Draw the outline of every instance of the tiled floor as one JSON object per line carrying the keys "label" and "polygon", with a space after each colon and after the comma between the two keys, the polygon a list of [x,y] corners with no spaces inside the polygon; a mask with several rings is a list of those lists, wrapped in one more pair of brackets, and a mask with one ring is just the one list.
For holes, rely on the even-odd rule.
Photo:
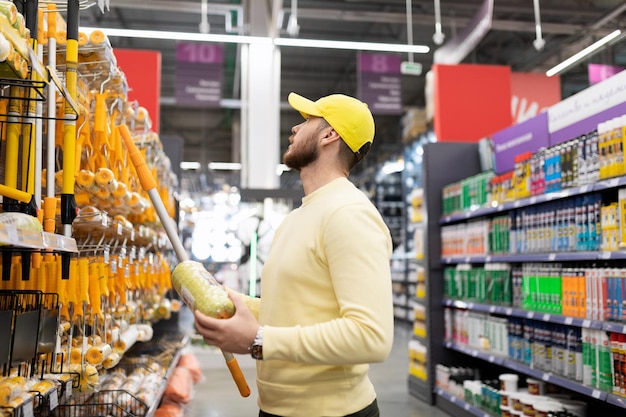
{"label": "tiled floor", "polygon": [[[246,356],[237,356],[240,366],[246,377],[253,394],[247,398],[242,398],[239,394],[224,363],[223,357],[219,351],[209,347],[193,347],[194,351],[201,364],[205,378],[203,382],[196,384],[194,392],[194,399],[186,413],[187,417],[255,417],[259,414],[256,402],[255,369],[253,360]],[[450,417],[446,413],[434,407],[427,405],[408,394],[407,386],[408,370],[408,356],[407,345],[410,338],[410,327],[406,324],[397,323],[393,351],[388,360],[381,364],[375,364],[371,366],[370,377],[376,388],[382,417]]]}

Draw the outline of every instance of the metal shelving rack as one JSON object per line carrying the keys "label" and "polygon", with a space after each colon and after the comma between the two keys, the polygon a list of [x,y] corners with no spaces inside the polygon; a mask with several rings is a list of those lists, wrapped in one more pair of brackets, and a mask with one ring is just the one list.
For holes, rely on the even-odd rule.
{"label": "metal shelving rack", "polygon": [[[441,262],[441,226],[439,220],[442,210],[442,200],[441,191],[443,186],[475,174],[481,170],[477,143],[464,143],[442,142],[440,143],[426,143],[423,148],[422,179],[424,206],[424,258],[421,262],[425,269],[426,279],[426,298],[420,301],[426,308],[426,336],[420,340],[427,348],[427,377],[425,381],[419,379],[412,375],[408,376],[408,385],[410,394],[430,404],[436,404],[444,409],[449,401],[435,394],[435,368],[438,363],[447,363],[458,358],[454,351],[444,348],[444,308],[442,303],[443,295],[443,266]],[[454,410],[457,416],[469,416],[473,414],[459,414],[458,412],[468,412],[462,409]]]}
{"label": "metal shelving rack", "polygon": [[[480,360],[486,366],[495,366],[507,371],[511,371],[544,381],[581,395],[594,404],[598,411],[619,412],[619,408],[626,408],[626,398],[585,385],[578,381],[531,367],[507,357],[501,357],[494,354],[450,341],[444,341],[444,350],[455,352],[469,358]],[[525,310],[508,306],[491,305],[462,300],[455,300],[436,297],[428,300],[440,300],[440,304],[444,307],[484,313],[507,317],[527,319],[568,326],[601,330],[609,332],[626,334],[626,323],[595,320]],[[496,206],[482,207],[466,212],[440,217],[439,226],[502,213],[507,211],[594,192],[610,191],[626,185],[626,177],[618,177],[582,186],[514,201]],[[580,251],[578,252],[561,252],[449,257],[439,258],[440,265],[453,265],[462,263],[481,264],[493,262],[506,262],[520,264],[528,262],[583,262],[612,261],[626,259],[626,252],[622,251]],[[443,409],[456,415],[485,417],[489,415],[437,388],[435,392],[437,398],[436,402]]]}

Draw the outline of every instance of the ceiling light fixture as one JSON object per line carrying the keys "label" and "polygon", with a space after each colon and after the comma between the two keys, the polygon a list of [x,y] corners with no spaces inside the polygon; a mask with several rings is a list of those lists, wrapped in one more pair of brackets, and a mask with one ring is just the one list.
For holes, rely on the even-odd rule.
{"label": "ceiling light fixture", "polygon": [[428,46],[422,45],[391,44],[385,43],[359,42],[347,41],[321,40],[297,38],[277,38],[273,40],[276,46],[304,47],[334,49],[359,50],[410,53],[427,53],[431,50]]}
{"label": "ceiling light fixture", "polygon": [[270,38],[238,35],[210,34],[182,32],[145,30],[141,30],[114,28],[81,27],[80,30],[87,33],[91,32],[95,30],[99,30],[108,36],[114,37],[137,38],[188,41],[204,42],[253,44],[254,43],[264,43],[268,44],[272,42]]}
{"label": "ceiling light fixture", "polygon": [[241,163],[219,162],[211,162],[208,164],[208,168],[212,170],[226,170],[237,171],[242,169],[242,165]]}
{"label": "ceiling light fixture", "polygon": [[180,168],[183,170],[197,170],[201,168],[201,164],[199,162],[191,161],[181,161],[180,164]]}
{"label": "ceiling light fixture", "polygon": [[559,73],[572,66],[602,47],[611,41],[619,36],[622,32],[618,29],[609,34],[565,60],[547,71],[546,75],[550,77]]}
{"label": "ceiling light fixture", "polygon": [[167,31],[139,30],[130,29],[108,28],[80,27],[81,31],[88,33],[98,29],[108,36],[113,37],[139,38],[169,40],[203,42],[253,44],[265,44],[273,43],[278,46],[299,47],[307,47],[333,49],[361,50],[408,53],[428,53],[431,49],[425,45],[411,45],[380,43],[322,40],[295,38],[274,38],[238,35],[209,34]]}

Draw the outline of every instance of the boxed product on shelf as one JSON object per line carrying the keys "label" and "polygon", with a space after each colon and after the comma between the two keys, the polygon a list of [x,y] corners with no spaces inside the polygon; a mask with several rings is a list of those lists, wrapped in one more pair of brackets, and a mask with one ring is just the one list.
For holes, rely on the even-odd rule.
{"label": "boxed product on shelf", "polygon": [[494,176],[493,171],[487,171],[446,186],[442,189],[443,201],[443,213],[444,215],[479,207],[491,202],[491,181]]}

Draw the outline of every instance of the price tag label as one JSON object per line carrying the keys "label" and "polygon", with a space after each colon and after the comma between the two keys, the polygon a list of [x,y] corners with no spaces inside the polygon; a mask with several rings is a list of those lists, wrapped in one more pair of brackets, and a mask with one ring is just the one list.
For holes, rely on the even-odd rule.
{"label": "price tag label", "polygon": [[467,308],[471,310],[474,309],[474,303],[468,303]]}
{"label": "price tag label", "polygon": [[514,203],[514,207],[516,208],[520,207],[521,203],[519,200],[516,200]]}
{"label": "price tag label", "polygon": [[50,392],[49,397],[49,406],[50,410],[51,410],[55,409],[58,405],[58,393],[56,388],[55,388]]}
{"label": "price tag label", "polygon": [[456,403],[456,398],[455,396],[452,396],[451,395],[450,400],[452,403]]}
{"label": "price tag label", "polygon": [[581,193],[585,193],[589,191],[589,185],[587,184],[588,185],[584,185],[580,187],[580,191]]}
{"label": "price tag label", "polygon": [[573,322],[573,318],[571,317],[566,317],[564,321],[565,324],[567,325],[571,325]]}
{"label": "price tag label", "polygon": [[556,254],[554,253],[550,253],[548,256],[548,260],[550,261],[554,261],[556,258]]}
{"label": "price tag label", "polygon": [[478,356],[478,351],[476,350],[472,350],[471,352],[471,356],[476,357]]}
{"label": "price tag label", "polygon": [[65,383],[65,393],[64,397],[65,401],[69,401],[71,399],[72,393],[72,382],[71,380]]}
{"label": "price tag label", "polygon": [[30,400],[26,402],[25,402],[22,407],[22,411],[23,417],[34,417],[34,411],[33,402],[34,401]]}
{"label": "price tag label", "polygon": [[536,204],[537,200],[538,199],[534,196],[532,197],[531,197],[529,201],[531,205],[532,205]]}
{"label": "price tag label", "polygon": [[542,318],[544,322],[545,321],[550,321],[551,317],[550,314],[544,314]]}
{"label": "price tag label", "polygon": [[534,317],[534,312],[527,312],[526,318],[527,317],[529,319],[533,319]]}
{"label": "price tag label", "polygon": [[624,325],[622,329],[622,333],[621,331],[622,334],[626,334],[626,325]]}
{"label": "price tag label", "polygon": [[470,408],[470,406],[467,402],[464,406],[464,408],[467,412]]}
{"label": "price tag label", "polygon": [[486,255],[485,260],[486,263],[490,263],[492,258],[491,256],[487,256]]}
{"label": "price tag label", "polygon": [[488,362],[493,363],[495,362],[495,356],[493,355],[489,355],[488,360]]}
{"label": "price tag label", "polygon": [[8,239],[8,243],[13,244],[19,243],[19,238],[16,227],[10,226],[9,224],[6,228],[6,231]]}
{"label": "price tag label", "polygon": [[611,258],[611,252],[609,251],[604,251],[600,253],[599,256],[600,259],[606,260]]}
{"label": "price tag label", "polygon": [[588,320],[583,320],[582,325],[582,327],[589,328],[591,324],[591,321],[587,319]]}
{"label": "price tag label", "polygon": [[489,308],[489,312],[492,313],[494,313],[496,311],[496,307],[494,306],[490,306]]}
{"label": "price tag label", "polygon": [[545,372],[542,376],[542,380],[548,382],[550,379],[550,374],[546,373]]}
{"label": "price tag label", "polygon": [[599,399],[601,395],[601,391],[597,390],[594,389],[592,392],[591,396],[594,398]]}
{"label": "price tag label", "polygon": [[512,308],[506,308],[505,310],[505,314],[509,316],[512,314]]}

